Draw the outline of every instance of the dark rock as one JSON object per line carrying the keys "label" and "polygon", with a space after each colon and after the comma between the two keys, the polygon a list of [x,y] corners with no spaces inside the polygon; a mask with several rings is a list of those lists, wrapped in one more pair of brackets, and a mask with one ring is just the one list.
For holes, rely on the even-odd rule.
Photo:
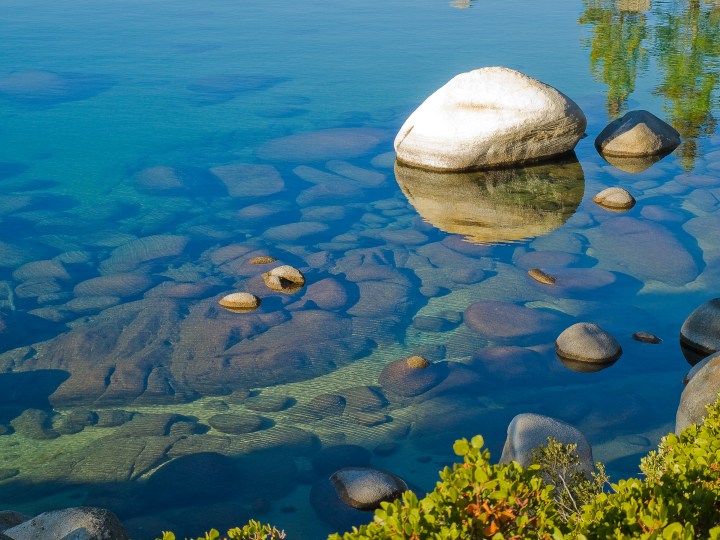
{"label": "dark rock", "polygon": [[654,344],[658,344],[662,342],[660,338],[655,335],[651,333],[642,331],[639,331],[632,334],[632,338],[638,341],[645,343]]}
{"label": "dark rock", "polygon": [[373,454],[383,457],[391,455],[398,451],[400,447],[399,443],[391,442],[386,442],[380,444],[373,449]]}
{"label": "dark rock", "polygon": [[297,411],[302,415],[315,419],[321,419],[329,417],[341,416],[346,406],[346,401],[344,397],[336,394],[325,393],[314,397],[304,406]]}
{"label": "dark rock", "polygon": [[96,425],[98,421],[98,415],[92,411],[79,409],[71,411],[68,413],[61,416],[58,422],[54,422],[53,429],[61,435],[78,433],[88,426]]}

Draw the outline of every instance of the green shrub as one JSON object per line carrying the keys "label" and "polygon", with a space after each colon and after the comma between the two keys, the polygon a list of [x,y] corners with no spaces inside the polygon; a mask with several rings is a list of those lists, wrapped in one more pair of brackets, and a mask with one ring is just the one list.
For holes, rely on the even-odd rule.
{"label": "green shrub", "polygon": [[489,452],[482,448],[483,438],[477,435],[470,442],[463,438],[454,444],[455,453],[464,457],[463,463],[455,464],[452,470],[446,467],[440,474],[441,480],[433,491],[420,501],[412,492],[406,492],[401,499],[390,503],[382,503],[382,507],[375,512],[375,521],[342,535],[331,535],[329,540],[376,540],[388,538],[414,540],[439,540],[493,538],[561,538],[567,527],[559,515],[552,494],[552,486],[546,485],[537,473],[538,467],[534,466],[524,469],[516,463],[490,465]]}
{"label": "green shrub", "polygon": [[[202,537],[198,537],[197,540],[281,540],[286,538],[284,531],[280,531],[273,526],[250,520],[246,525],[241,528],[235,528],[228,530],[226,536],[221,536],[219,532],[215,528],[208,532]],[[175,534],[171,532],[163,532],[162,540],[176,540]]]}
{"label": "green shrub", "polygon": [[[333,533],[328,540],[463,540],[488,539],[597,540],[638,538],[650,540],[686,540],[703,539],[720,540],[720,399],[708,408],[708,415],[702,424],[688,427],[679,437],[671,434],[664,438],[658,448],[642,460],[641,469],[646,478],[622,480],[612,485],[610,494],[601,491],[606,479],[603,469],[591,478],[583,474],[577,475],[577,457],[572,446],[549,440],[549,446],[536,452],[535,463],[525,470],[516,463],[491,465],[481,436],[457,441],[454,446],[455,453],[463,457],[463,462],[444,469],[434,490],[420,500],[410,490],[393,503],[384,502],[375,513],[374,521],[341,535]],[[245,528],[228,531],[228,539],[268,540],[285,538],[284,532],[252,521]],[[205,535],[207,540],[219,540],[220,534],[214,530]],[[175,540],[173,533],[164,533],[163,540]]]}

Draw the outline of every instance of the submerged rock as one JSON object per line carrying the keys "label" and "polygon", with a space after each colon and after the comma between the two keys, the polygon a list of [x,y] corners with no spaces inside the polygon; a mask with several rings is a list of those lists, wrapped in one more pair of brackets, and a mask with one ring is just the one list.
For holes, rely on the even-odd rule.
{"label": "submerged rock", "polygon": [[371,151],[383,141],[387,139],[388,134],[382,130],[366,128],[335,128],[301,133],[271,140],[262,145],[256,152],[257,156],[263,160],[302,163],[317,161],[325,161],[335,159],[347,159],[359,157]]}
{"label": "submerged rock", "polygon": [[112,252],[110,257],[101,263],[99,268],[102,273],[106,274],[132,271],[144,263],[157,262],[164,259],[180,255],[184,250],[190,238],[177,235],[153,235],[128,242],[118,247]]}
{"label": "submerged rock", "polygon": [[522,164],[545,159],[571,151],[583,135],[586,125],[585,116],[575,103],[556,89],[517,71],[502,67],[487,67],[458,75],[430,96],[413,112],[400,129],[394,144],[398,161],[423,168],[457,171]]}
{"label": "submerged rock", "polygon": [[628,112],[622,117],[613,121],[600,132],[595,141],[595,146],[601,154],[610,156],[631,157],[649,156],[668,153],[675,149],[681,142],[679,133],[671,126],[647,111],[639,110]]}
{"label": "submerged rock", "polygon": [[490,339],[511,338],[536,334],[547,331],[560,321],[559,317],[549,312],[515,305],[507,302],[489,301],[480,301],[472,304],[465,310],[464,321],[469,328],[482,337]]}
{"label": "submerged rock", "polygon": [[270,165],[250,164],[234,164],[216,167],[209,170],[226,186],[229,196],[234,197],[259,197],[277,194],[285,188],[285,183],[276,168]]}

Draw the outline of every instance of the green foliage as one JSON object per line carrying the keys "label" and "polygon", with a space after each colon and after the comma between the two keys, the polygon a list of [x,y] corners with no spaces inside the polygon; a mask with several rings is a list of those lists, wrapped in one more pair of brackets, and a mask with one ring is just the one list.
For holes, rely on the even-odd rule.
{"label": "green foliage", "polygon": [[455,464],[452,470],[446,467],[440,474],[441,480],[433,491],[420,501],[412,492],[406,492],[401,499],[390,503],[382,503],[382,508],[375,512],[375,521],[343,535],[332,535],[329,540],[377,540],[381,539],[434,540],[496,538],[561,538],[567,527],[559,515],[552,496],[552,487],[545,484],[537,474],[537,466],[532,466],[525,470],[517,463],[490,465],[489,452],[482,448],[483,438],[477,435],[470,442],[463,438],[454,444],[455,453],[463,457],[463,463]]}
{"label": "green foliage", "polygon": [[601,494],[585,507],[582,517],[582,532],[589,538],[622,538],[671,539],[720,538],[720,448],[720,401],[716,401],[714,405],[708,408],[708,415],[703,424],[690,426],[679,437],[672,434],[665,436],[657,452],[652,452],[643,460],[641,468],[646,477],[644,481],[637,479],[629,479],[612,486],[615,492],[611,494]]}
{"label": "green foliage", "polygon": [[[228,530],[224,537],[216,529],[212,529],[203,536],[195,540],[281,540],[286,538],[285,532],[277,529],[273,526],[250,520],[246,525],[241,528],[235,528]],[[163,532],[162,540],[176,540],[175,534],[171,532]]]}
{"label": "green foliage", "polygon": [[599,462],[595,464],[597,471],[586,471],[582,468],[576,444],[564,444],[549,436],[547,445],[534,449],[532,462],[540,468],[541,477],[547,482],[555,486],[553,497],[559,508],[559,513],[564,521],[569,521],[577,518],[583,505],[591,503],[602,491],[604,487],[609,481],[604,465]]}
{"label": "green foliage", "polygon": [[[622,480],[611,486],[612,493],[603,492],[602,488],[607,479],[602,468],[598,474],[588,476],[578,470],[579,460],[572,445],[564,445],[550,439],[548,446],[535,454],[535,463],[526,469],[515,463],[491,465],[481,436],[457,441],[453,449],[464,461],[440,472],[441,480],[430,494],[421,499],[408,490],[395,502],[386,502],[375,512],[374,521],[344,534],[332,534],[328,540],[457,540],[494,539],[593,540],[638,538],[650,540],[669,540],[720,539],[720,399],[709,408],[704,424],[690,426],[679,437],[671,434],[664,438],[658,449],[642,460],[641,469],[646,478]],[[223,539],[272,540],[285,538],[285,534],[271,526],[252,521],[244,527],[230,530]],[[222,537],[215,529],[205,535],[204,540],[218,540]],[[163,540],[175,540],[173,533],[163,533]]]}

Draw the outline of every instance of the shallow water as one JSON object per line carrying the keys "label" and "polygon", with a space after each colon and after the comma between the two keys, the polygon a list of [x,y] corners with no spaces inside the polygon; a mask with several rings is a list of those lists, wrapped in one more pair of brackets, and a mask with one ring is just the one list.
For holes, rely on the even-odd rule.
{"label": "shallow water", "polygon": [[[0,506],[32,514],[64,506],[101,505],[117,512],[134,538],[153,538],[167,528],[186,535],[258,518],[286,529],[291,538],[314,539],[348,526],[358,516],[318,516],[311,502],[327,469],[366,462],[399,475],[420,491],[431,490],[456,438],[482,433],[495,458],[499,456],[508,423],[517,413],[537,411],[579,426],[614,479],[637,473],[638,460],[672,429],[687,364],[676,341],[681,323],[697,305],[717,295],[720,248],[718,221],[720,138],[714,133],[718,111],[718,4],[586,1],[500,5],[477,2],[358,2],[351,4],[220,1],[201,7],[185,2],[5,2],[0,70],[0,219],[0,305],[3,326],[0,338]],[[549,83],[577,101],[588,118],[587,134],[568,163],[447,178],[395,166],[391,140],[410,111],[456,73],[487,65],[506,65]],[[674,123],[685,143],[658,163],[607,163],[596,152],[592,141],[611,117],[640,107]],[[576,373],[554,356],[553,341],[565,327],[586,319],[615,334],[625,353],[615,364],[596,373]],[[417,353],[437,363],[436,385],[416,396],[394,394],[380,375],[388,363]],[[260,276],[273,265],[250,265],[250,258],[267,254],[304,271],[308,284],[293,294],[270,292]],[[600,190],[617,184],[631,191],[638,204],[626,213],[609,213],[590,200]],[[221,296],[240,289],[256,293],[264,301],[254,313],[231,313],[216,306]],[[558,286],[539,285],[526,272],[537,266],[558,276]],[[663,338],[660,345],[639,344],[630,334],[643,330]]]}

